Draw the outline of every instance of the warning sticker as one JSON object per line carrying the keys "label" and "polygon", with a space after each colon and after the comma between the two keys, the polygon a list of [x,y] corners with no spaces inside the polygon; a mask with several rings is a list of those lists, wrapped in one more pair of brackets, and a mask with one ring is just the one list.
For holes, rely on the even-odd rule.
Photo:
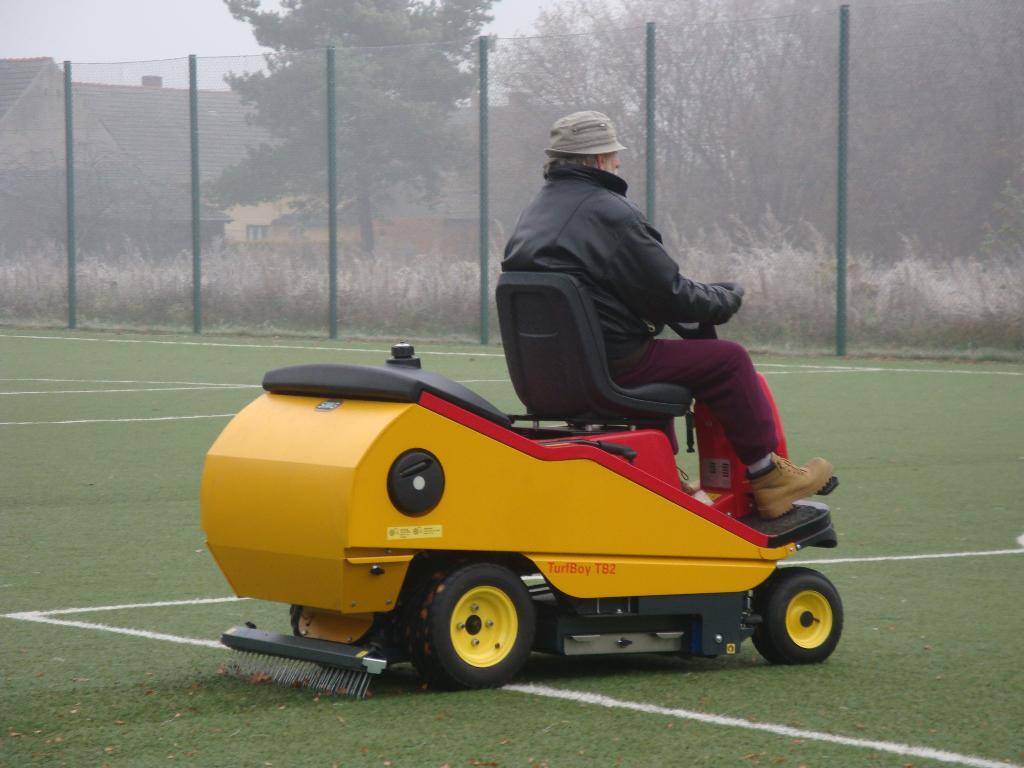
{"label": "warning sticker", "polygon": [[396,526],[387,528],[387,540],[394,540],[425,539],[432,538],[441,538],[443,534],[443,525],[420,525],[418,526]]}

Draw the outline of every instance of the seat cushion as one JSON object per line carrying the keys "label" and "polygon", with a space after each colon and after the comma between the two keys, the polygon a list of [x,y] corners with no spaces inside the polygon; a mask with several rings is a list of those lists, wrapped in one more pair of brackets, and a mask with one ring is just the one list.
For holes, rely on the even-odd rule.
{"label": "seat cushion", "polygon": [[690,391],[683,386],[665,383],[651,383],[628,388],[613,384],[616,389],[624,395],[644,401],[671,404],[678,404],[683,411],[687,409],[692,399]]}

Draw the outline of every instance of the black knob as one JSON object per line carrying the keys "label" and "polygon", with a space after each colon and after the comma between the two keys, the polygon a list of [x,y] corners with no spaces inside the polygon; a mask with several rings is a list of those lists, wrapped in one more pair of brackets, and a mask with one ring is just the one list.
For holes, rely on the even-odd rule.
{"label": "black knob", "polygon": [[415,356],[415,351],[413,345],[403,341],[392,345],[391,350],[391,357],[386,362],[389,364],[415,368],[421,368],[421,362],[419,358]]}

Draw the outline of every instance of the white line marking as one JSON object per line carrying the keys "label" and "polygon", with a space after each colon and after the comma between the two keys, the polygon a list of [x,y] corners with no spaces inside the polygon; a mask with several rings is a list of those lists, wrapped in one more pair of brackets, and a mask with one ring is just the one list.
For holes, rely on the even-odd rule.
{"label": "white line marking", "polygon": [[[1003,555],[1015,555],[1024,554],[1024,548],[1012,549],[965,552],[939,553],[929,554],[889,556],[875,556],[869,557],[802,560],[794,561],[784,565],[829,564],[898,561],[922,560]],[[1024,541],[1020,545],[1024,547]]]}
{"label": "white line marking", "polygon": [[94,419],[47,421],[0,422],[0,426],[42,425],[47,424],[57,425],[80,424],[111,423],[142,422],[154,422],[218,418],[232,418],[237,414],[232,413],[228,414],[215,414],[179,416],[132,418]]}
{"label": "white line marking", "polygon": [[971,375],[1024,376],[1024,372],[1012,371],[965,370],[953,369],[936,369],[894,368],[871,366],[837,366],[821,364],[784,364],[758,363],[756,367],[781,367],[805,369],[809,372],[883,372],[906,373],[933,373]]}
{"label": "white line marking", "polygon": [[[10,338],[65,341],[172,345],[225,348],[302,350],[363,353],[390,355],[390,350],[306,345],[287,345],[281,344],[269,345],[216,342],[198,342],[145,339],[113,339],[86,337],[70,337],[15,334],[0,334],[0,338]],[[428,350],[429,356],[456,356],[505,358],[503,353],[439,351]]]}
{"label": "white line marking", "polygon": [[104,631],[120,634],[177,643],[217,648],[223,647],[219,642],[201,639],[120,627],[97,623],[56,619],[45,614],[33,612],[27,612],[16,614],[7,614],[5,617],[24,621]]}
{"label": "white line marking", "polygon": [[240,384],[217,382],[174,381],[158,380],[114,380],[92,379],[48,378],[24,378],[0,377],[0,381],[25,382],[72,383],[115,384],[148,384],[202,386],[231,388],[251,386],[259,386],[251,384]]}
{"label": "white line marking", "polygon": [[258,385],[236,385],[235,387],[213,386],[174,386],[147,388],[107,389],[63,390],[28,391],[0,391],[0,396],[19,395],[55,395],[99,393],[163,392],[167,391],[224,390],[247,388]]}
{"label": "white line marking", "polygon": [[[185,605],[195,605],[214,604],[249,600],[249,598],[230,596],[232,597],[207,598],[139,603],[59,609],[40,611],[31,611],[27,613],[47,616],[122,610],[158,607],[165,607]],[[21,614],[7,614],[8,617],[16,618]]]}
{"label": "white line marking", "polygon": [[55,616],[96,612],[185,605],[200,605],[242,601],[250,598],[230,597],[223,597],[111,605],[60,609],[41,611],[32,611],[4,614],[4,618],[17,620],[95,630],[184,644],[216,648],[224,648],[219,642],[202,639],[96,623],[52,618]]}
{"label": "white line marking", "polygon": [[770,733],[791,738],[830,743],[918,758],[979,768],[1022,768],[1012,763],[901,743],[854,738],[769,723],[755,722],[747,719],[710,714],[689,710],[621,700],[598,694],[552,688],[544,685],[527,684],[505,685],[503,690],[550,698],[600,706],[613,709],[622,709],[695,721],[711,725],[739,728]]}
{"label": "white line marking", "polygon": [[[309,345],[295,345],[275,344],[271,345],[148,339],[115,339],[91,337],[71,337],[0,333],[0,338],[108,343],[172,345],[225,348],[301,350],[363,353],[389,355],[391,350]],[[830,370],[856,372],[935,373],[966,375],[1024,376],[1024,372],[941,369],[893,368],[870,366],[835,366],[819,364],[760,363],[758,367],[783,367],[802,368],[812,370]],[[504,353],[437,351],[429,348],[424,354],[438,356],[505,358]]]}

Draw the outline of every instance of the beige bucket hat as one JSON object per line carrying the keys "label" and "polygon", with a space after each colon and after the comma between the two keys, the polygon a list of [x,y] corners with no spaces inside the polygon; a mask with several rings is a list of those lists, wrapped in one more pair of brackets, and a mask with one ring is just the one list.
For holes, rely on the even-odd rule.
{"label": "beige bucket hat", "polygon": [[544,151],[550,158],[570,155],[600,155],[627,149],[618,142],[614,125],[607,115],[596,111],[579,111],[561,118],[555,122],[551,130],[551,145]]}

